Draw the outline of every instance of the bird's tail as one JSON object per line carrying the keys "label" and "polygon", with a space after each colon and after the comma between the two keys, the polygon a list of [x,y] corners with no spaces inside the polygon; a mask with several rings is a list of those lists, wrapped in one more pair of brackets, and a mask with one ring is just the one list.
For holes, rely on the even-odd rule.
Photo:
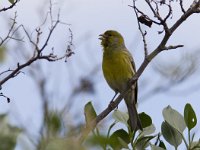
{"label": "bird's tail", "polygon": [[137,111],[135,104],[130,105],[130,104],[127,103],[128,112],[129,116],[129,122],[131,129],[131,131],[137,131],[139,129],[142,131],[143,130],[141,122],[138,114]]}

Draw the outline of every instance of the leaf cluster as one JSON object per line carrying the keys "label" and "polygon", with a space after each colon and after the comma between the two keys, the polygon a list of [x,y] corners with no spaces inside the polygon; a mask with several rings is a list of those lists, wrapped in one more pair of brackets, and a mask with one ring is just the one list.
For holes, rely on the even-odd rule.
{"label": "leaf cluster", "polygon": [[[197,124],[197,118],[195,112],[190,104],[186,104],[185,106],[183,115],[174,109],[170,105],[163,109],[163,121],[161,125],[161,132],[155,133],[156,129],[152,121],[151,117],[144,112],[140,113],[139,116],[142,123],[143,131],[139,130],[135,132],[131,132],[130,127],[128,123],[128,118],[129,120],[128,114],[119,110],[115,110],[113,113],[113,117],[114,121],[110,126],[105,136],[105,128],[103,133],[101,133],[97,127],[94,131],[93,129],[93,134],[88,138],[86,143],[88,143],[94,146],[98,145],[104,149],[114,149],[118,150],[123,149],[130,149],[143,150],[147,148],[151,148],[153,150],[162,150],[166,149],[166,145],[172,145],[176,149],[183,143],[188,150],[195,150],[200,149],[200,141],[194,141],[195,133],[192,134],[191,131]],[[96,114],[95,110],[91,102],[86,104],[85,109],[86,124],[91,122],[95,118]],[[126,127],[128,129],[121,128],[114,131],[114,126],[119,123]],[[186,129],[188,130],[187,134],[183,134]],[[91,120],[88,120],[89,115]],[[188,139],[185,138],[188,137]]]}

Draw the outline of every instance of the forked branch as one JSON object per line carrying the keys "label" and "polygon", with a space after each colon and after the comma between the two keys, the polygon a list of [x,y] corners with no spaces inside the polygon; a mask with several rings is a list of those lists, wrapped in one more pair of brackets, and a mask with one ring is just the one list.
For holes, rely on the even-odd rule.
{"label": "forked branch", "polygon": [[[143,38],[144,46],[145,56],[143,61],[136,73],[133,77],[130,82],[130,86],[129,87],[135,83],[139,78],[142,74],[150,62],[161,52],[165,50],[171,50],[183,47],[183,45],[167,46],[166,45],[168,41],[173,34],[174,31],[188,18],[193,14],[195,13],[199,13],[200,11],[200,7],[199,9],[200,4],[200,0],[197,2],[193,3],[189,9],[183,13],[183,15],[173,24],[171,28],[168,27],[167,23],[167,19],[169,19],[169,12],[167,16],[164,20],[159,14],[158,4],[155,9],[151,3],[158,3],[157,1],[151,0],[145,0],[153,13],[155,14],[155,18],[157,18],[160,22],[160,24],[158,24],[163,26],[165,32],[161,42],[158,45],[156,49],[154,50],[149,54],[147,54],[146,44],[145,35],[142,30],[141,32]],[[94,129],[98,123],[102,120],[112,111],[116,108],[121,101],[125,95],[128,89],[127,89],[119,95],[112,103],[112,105],[108,105],[108,107],[104,110],[90,123],[87,123],[90,125],[83,129],[82,133],[78,136],[77,140],[78,140],[81,144],[88,135],[90,131],[94,130]],[[132,8],[135,9],[137,19],[139,14],[145,14],[137,8],[135,4],[136,0],[133,0],[133,4]],[[139,20],[138,21],[139,30],[141,30],[141,26]],[[171,6],[169,6],[170,8],[169,10],[171,14]],[[182,4],[181,2],[181,6],[182,8]]]}

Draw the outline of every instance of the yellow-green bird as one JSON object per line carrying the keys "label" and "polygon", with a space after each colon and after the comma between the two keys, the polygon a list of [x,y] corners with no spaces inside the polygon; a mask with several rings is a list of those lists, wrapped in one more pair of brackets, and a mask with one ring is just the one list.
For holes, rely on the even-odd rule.
{"label": "yellow-green bird", "polygon": [[[103,56],[102,67],[104,76],[108,84],[115,92],[116,93],[121,93],[128,88],[128,83],[135,73],[135,64],[132,56],[125,46],[124,40],[122,36],[119,32],[113,30],[109,30],[105,32],[106,33],[100,35],[101,44],[103,47]],[[142,130],[142,126],[136,109],[137,97],[137,92],[138,90],[137,83],[135,83],[124,97],[127,107],[129,116],[131,131],[135,131],[138,129]]]}

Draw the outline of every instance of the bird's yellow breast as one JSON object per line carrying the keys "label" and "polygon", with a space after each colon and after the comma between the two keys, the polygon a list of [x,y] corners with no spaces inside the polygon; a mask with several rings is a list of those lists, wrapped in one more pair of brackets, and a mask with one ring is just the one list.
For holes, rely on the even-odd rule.
{"label": "bird's yellow breast", "polygon": [[111,51],[104,51],[103,57],[103,61],[102,66],[104,76],[107,82],[112,89],[118,92],[119,92],[123,91],[126,87],[129,80],[133,77],[134,73],[134,70],[131,62],[130,55],[126,50],[113,50]]}

